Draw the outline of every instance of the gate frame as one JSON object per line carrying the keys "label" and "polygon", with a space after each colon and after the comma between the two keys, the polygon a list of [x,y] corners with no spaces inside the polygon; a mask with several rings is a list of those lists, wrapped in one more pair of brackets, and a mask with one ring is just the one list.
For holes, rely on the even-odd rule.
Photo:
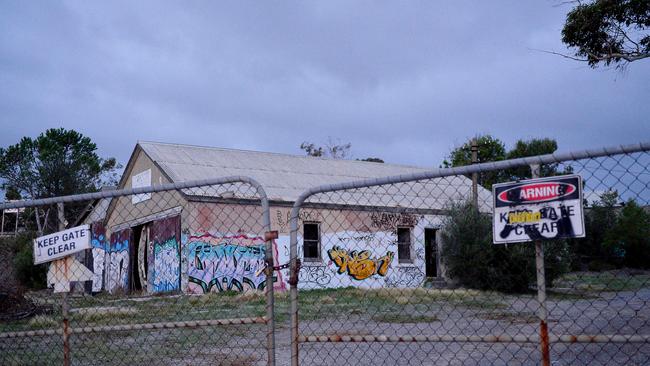
{"label": "gate frame", "polygon": [[[274,234],[271,230],[270,209],[267,195],[262,185],[253,178],[246,176],[228,176],[223,177],[163,184],[153,186],[105,191],[56,197],[0,203],[0,210],[15,208],[25,208],[57,204],[59,212],[65,203],[128,196],[139,194],[169,191],[178,191],[184,189],[206,186],[240,183],[248,184],[255,189],[262,208],[262,226],[265,231],[264,238],[266,244],[265,265],[266,283],[265,287],[266,301],[266,316],[262,318],[218,319],[199,321],[159,323],[150,323],[145,326],[136,324],[119,326],[88,327],[72,328],[65,325],[68,319],[64,319],[63,331],[54,329],[50,330],[27,331],[0,333],[0,338],[12,338],[51,334],[63,334],[64,344],[68,344],[66,335],[74,333],[90,333],[106,331],[141,329],[156,329],[173,328],[185,326],[202,326],[236,324],[267,323],[267,365],[275,366],[275,334],[273,274],[274,269],[273,246]],[[69,360],[69,347],[64,353],[64,359]],[[66,296],[64,292],[63,309],[67,307]]]}
{"label": "gate frame", "polygon": [[[443,341],[447,339],[462,342],[541,342],[548,341],[548,337],[543,337],[475,336],[444,336],[436,337],[402,336],[395,337],[387,336],[340,337],[335,340],[328,336],[308,337],[300,337],[298,325],[298,273],[300,268],[298,257],[298,222],[300,210],[308,198],[317,194],[360,188],[365,188],[391,184],[412,182],[416,181],[485,172],[525,166],[529,167],[538,165],[601,157],[650,151],[650,142],[642,142],[637,144],[625,145],[542,155],[493,162],[489,162],[460,167],[434,169],[430,171],[409,174],[359,180],[335,184],[327,184],[311,188],[301,194],[295,202],[291,210],[290,223],[290,294],[291,366],[299,366],[299,343],[307,341],[314,342],[380,342],[391,341],[398,342]],[[552,337],[550,341],[560,343],[572,343],[579,342],[591,343],[606,340],[614,342],[623,340],[627,342],[650,342],[650,337],[629,337],[618,335],[597,335],[593,336],[581,335],[562,335]],[[545,325],[545,312],[540,311],[540,320]],[[544,297],[539,297],[540,307],[545,308]],[[544,355],[544,345],[540,346],[543,357]]]}

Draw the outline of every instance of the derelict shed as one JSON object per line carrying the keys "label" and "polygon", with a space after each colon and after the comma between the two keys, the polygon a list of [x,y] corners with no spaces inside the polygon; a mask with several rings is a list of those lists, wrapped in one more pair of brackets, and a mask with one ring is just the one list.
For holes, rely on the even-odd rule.
{"label": "derelict shed", "polygon": [[[229,290],[243,291],[263,288],[264,245],[260,206],[255,190],[246,184],[231,184],[113,198],[106,207],[86,216],[86,223],[93,223],[94,241],[93,270],[102,284],[93,283],[93,290],[101,288],[110,292],[140,290],[148,292],[181,291],[195,293]],[[301,211],[299,252],[303,260],[299,286],[309,288],[348,286],[377,287],[409,287],[421,285],[425,277],[440,277],[445,274],[440,262],[440,242],[437,233],[446,207],[452,201],[463,201],[471,196],[471,179],[459,176],[405,184],[390,185],[317,195],[310,198]],[[259,181],[270,201],[272,226],[280,235],[273,247],[276,265],[289,261],[289,221],[291,207],[300,194],[315,186],[422,172],[430,169],[382,163],[330,159],[272,153],[150,142],[138,142],[126,167],[118,188],[129,188],[230,176],[247,176]],[[360,253],[364,255],[354,260],[370,260],[378,264],[374,271],[356,272],[343,263]],[[479,187],[480,210],[490,212],[491,192]],[[275,286],[281,290],[287,286],[287,270],[276,273]],[[238,258],[230,258],[236,251]]]}

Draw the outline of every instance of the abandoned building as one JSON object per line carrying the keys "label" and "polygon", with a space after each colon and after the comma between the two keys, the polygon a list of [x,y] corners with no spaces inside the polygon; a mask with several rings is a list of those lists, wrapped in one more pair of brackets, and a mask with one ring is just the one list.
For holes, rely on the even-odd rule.
{"label": "abandoned building", "polygon": [[[261,289],[265,284],[263,272],[265,251],[259,201],[249,201],[251,190],[234,187],[204,187],[99,200],[93,204],[79,222],[91,224],[93,248],[86,253],[85,263],[96,275],[88,286],[93,292],[106,291],[113,293],[123,291],[206,293],[215,291]],[[299,286],[305,288],[361,286],[365,288],[388,287],[413,287],[422,285],[426,278],[442,278],[444,274],[439,233],[446,205],[452,200],[461,201],[471,196],[471,180],[465,177],[454,177],[423,182],[416,186],[409,184],[370,188],[353,192],[325,194],[313,197],[300,212],[299,233],[299,252],[302,262]],[[289,262],[289,220],[291,207],[301,193],[318,185],[421,172],[429,169],[371,162],[330,159],[251,151],[150,142],[139,142],[135,147],[117,189],[237,175],[251,177],[262,184],[270,200],[272,228],[280,233],[272,245],[276,265]],[[288,269],[276,272],[273,287],[281,291],[288,287]],[[491,193],[479,187],[479,202],[490,202]]]}

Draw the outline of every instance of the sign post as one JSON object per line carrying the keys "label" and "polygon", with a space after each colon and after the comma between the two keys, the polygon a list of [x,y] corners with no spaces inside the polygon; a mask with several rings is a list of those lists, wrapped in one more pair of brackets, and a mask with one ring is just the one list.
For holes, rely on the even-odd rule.
{"label": "sign post", "polygon": [[[547,319],[548,315],[546,304],[546,289],[545,276],[544,253],[543,242],[539,239],[535,241],[536,267],[537,287],[539,307],[540,329],[540,344],[542,356],[542,364],[545,366],[550,366],[550,350]],[[538,178],[540,174],[540,165],[531,165],[530,167],[533,178]]]}
{"label": "sign post", "polygon": [[[69,338],[70,334],[69,327],[69,305],[67,296],[70,287],[70,283],[66,282],[66,288],[62,295],[62,306],[63,328],[63,338],[64,360],[64,366],[70,366],[70,343]],[[63,203],[58,203],[57,208],[59,225],[58,229],[61,231],[65,230],[66,222],[64,212],[64,207]],[[63,266],[67,267],[66,259],[58,260],[50,267],[50,271],[54,268],[59,268]],[[72,245],[68,244],[67,246],[74,249],[75,245],[71,243]],[[69,268],[65,268],[66,273]],[[45,241],[41,240],[41,244]]]}
{"label": "sign post", "polygon": [[542,356],[542,364],[546,366],[550,365],[550,350],[547,318],[545,273],[543,240],[565,238],[584,237],[585,233],[582,194],[582,181],[579,175],[568,175],[544,178],[540,178],[540,165],[530,165],[533,179],[529,180],[499,184],[493,186],[494,205],[493,226],[493,244],[500,244],[530,242],[535,242],[535,254],[537,289],[539,306],[538,313],[540,321],[540,344]]}
{"label": "sign post", "polygon": [[47,278],[48,286],[54,285],[54,293],[62,292],[63,341],[64,365],[68,366],[70,362],[70,341],[68,293],[70,289],[70,281],[84,281],[92,279],[93,273],[70,255],[90,248],[90,226],[86,225],[65,229],[66,223],[63,203],[57,203],[58,232],[36,238],[33,243],[34,264],[39,264],[47,262],[52,262],[48,269]]}

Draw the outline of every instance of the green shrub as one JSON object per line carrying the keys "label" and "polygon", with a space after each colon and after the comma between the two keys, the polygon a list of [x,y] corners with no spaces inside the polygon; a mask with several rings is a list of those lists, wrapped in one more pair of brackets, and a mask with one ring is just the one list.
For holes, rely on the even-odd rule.
{"label": "green shrub", "polygon": [[631,200],[624,205],[619,214],[613,227],[606,233],[603,245],[608,251],[620,253],[623,258],[623,264],[628,267],[635,268],[650,268],[650,215],[644,208],[639,206],[635,201]]}
{"label": "green shrub", "polygon": [[[617,218],[617,211],[618,193],[615,191],[607,191],[600,195],[600,200],[596,202],[585,210],[585,223],[586,237],[578,239],[571,240],[571,247],[574,254],[574,261],[571,267],[576,270],[584,270],[586,266],[591,270],[595,270],[604,269],[619,265],[623,254],[613,248],[607,248],[603,244],[608,233],[615,225]],[[600,262],[602,266],[592,262]]]}
{"label": "green shrub", "polygon": [[13,263],[16,276],[21,285],[33,289],[41,289],[46,287],[46,282],[47,266],[44,264],[38,265],[34,265],[33,252],[33,239],[37,236],[33,233],[23,233],[13,238],[4,239],[5,244],[10,245],[13,249],[14,256]]}
{"label": "green shrub", "polygon": [[[536,282],[535,249],[533,243],[525,243],[510,245],[493,245],[492,240],[492,220],[490,216],[478,212],[472,204],[456,204],[450,207],[450,212],[445,221],[442,233],[444,242],[443,255],[449,277],[457,280],[463,286],[483,290],[491,290],[510,293],[515,292],[528,292]],[[550,284],[555,278],[568,271],[569,261],[569,251],[565,241],[544,241],[545,257],[546,281]]]}

